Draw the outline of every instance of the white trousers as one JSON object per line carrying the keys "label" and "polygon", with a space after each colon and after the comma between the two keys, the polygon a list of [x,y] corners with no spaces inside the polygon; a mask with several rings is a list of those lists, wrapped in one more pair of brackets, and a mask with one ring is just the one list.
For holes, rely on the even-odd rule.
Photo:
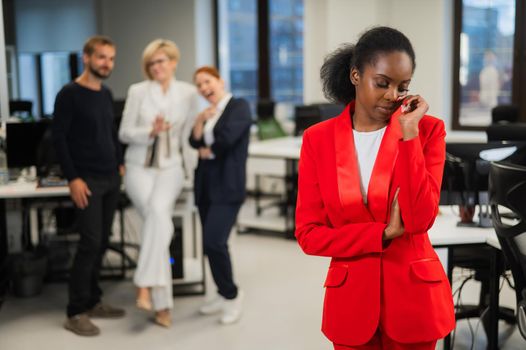
{"label": "white trousers", "polygon": [[169,249],[173,234],[172,213],[175,201],[182,189],[184,181],[183,169],[179,166],[163,169],[147,168],[128,164],[124,180],[127,194],[143,218],[142,239],[137,267],[134,277],[134,283],[139,287],[150,287],[154,310],[168,309],[173,307],[172,282],[172,275]]}

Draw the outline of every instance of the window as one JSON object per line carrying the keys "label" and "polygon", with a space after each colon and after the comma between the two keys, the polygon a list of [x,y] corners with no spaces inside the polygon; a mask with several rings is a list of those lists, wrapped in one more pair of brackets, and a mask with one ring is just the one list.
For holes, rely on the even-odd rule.
{"label": "window", "polygon": [[18,55],[18,68],[19,66],[18,76],[19,98],[22,100],[28,100],[33,102],[33,106],[32,115],[35,116],[40,114],[40,106],[39,91],[38,80],[39,78],[37,61],[38,57],[32,54],[27,54],[23,53]]}
{"label": "window", "polygon": [[231,92],[237,97],[243,97],[254,107],[258,98],[258,63],[257,30],[257,0],[220,0],[218,2],[219,46],[219,68]]}
{"label": "window", "polygon": [[271,91],[273,100],[277,102],[288,102],[299,104],[303,102],[303,0],[270,0],[270,61]]}
{"label": "window", "polygon": [[42,88],[43,98],[42,102],[43,106],[43,115],[53,115],[55,98],[57,94],[63,86],[71,81],[70,72],[68,68],[69,64],[69,53],[63,52],[44,53],[40,56],[42,73]]}
{"label": "window", "polygon": [[257,100],[271,98],[277,102],[281,102],[297,104],[303,102],[303,0],[216,0],[217,16],[219,68],[233,94],[248,100],[254,111]]}
{"label": "window", "polygon": [[521,23],[519,7],[519,1],[511,0],[456,0],[455,12],[456,20],[455,28],[453,110],[453,129],[462,129],[482,130],[491,123],[491,111],[494,106],[505,104],[516,104],[520,101],[521,85],[523,89],[525,82],[520,80],[521,68],[517,60],[522,46],[521,41],[521,32],[516,28]]}
{"label": "window", "polygon": [[82,54],[75,52],[44,52],[39,54],[31,53],[18,53],[18,82],[17,80],[19,98],[23,100],[28,100],[33,102],[33,111],[32,115],[38,118],[45,116],[49,116],[53,114],[56,95],[64,85],[76,78],[83,69]]}

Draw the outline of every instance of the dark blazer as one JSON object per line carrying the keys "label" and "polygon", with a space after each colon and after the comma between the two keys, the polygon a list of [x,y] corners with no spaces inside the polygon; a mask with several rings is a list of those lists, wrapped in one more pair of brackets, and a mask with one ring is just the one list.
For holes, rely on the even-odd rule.
{"label": "dark blazer", "polygon": [[[231,98],[213,129],[214,139],[211,149],[215,156],[215,159],[200,159],[195,173],[194,182],[195,201],[197,205],[206,203],[217,204],[226,204],[243,203],[246,193],[246,164],[251,124],[253,123],[249,106],[246,100],[238,98]],[[207,147],[202,138],[198,140],[191,134],[189,142],[193,148]]]}

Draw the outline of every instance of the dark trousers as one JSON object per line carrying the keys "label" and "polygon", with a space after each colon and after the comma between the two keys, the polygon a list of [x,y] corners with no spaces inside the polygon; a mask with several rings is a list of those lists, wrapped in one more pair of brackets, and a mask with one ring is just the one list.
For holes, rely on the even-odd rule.
{"label": "dark trousers", "polygon": [[218,294],[227,299],[234,299],[237,295],[238,289],[233,280],[233,276],[231,260],[228,248],[228,239],[232,228],[235,223],[241,204],[206,204],[200,203],[198,207],[203,230],[203,237],[204,251],[208,258],[213,278],[218,290]]}
{"label": "dark trousers", "polygon": [[98,284],[100,269],[105,252],[107,248],[113,222],[114,215],[117,208],[120,194],[120,178],[117,173],[112,176],[83,178],[91,192],[91,196],[88,197],[88,206],[84,209],[77,209],[80,238],[70,275],[69,284],[69,302],[67,308],[68,317],[83,313],[91,309],[101,300],[102,292]]}

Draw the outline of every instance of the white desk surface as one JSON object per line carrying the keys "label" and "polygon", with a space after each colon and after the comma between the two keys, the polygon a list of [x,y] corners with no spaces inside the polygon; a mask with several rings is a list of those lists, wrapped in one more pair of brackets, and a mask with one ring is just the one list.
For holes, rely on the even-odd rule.
{"label": "white desk surface", "polygon": [[[49,187],[37,187],[37,182],[11,182],[7,185],[0,185],[0,199],[29,198],[54,197],[60,197],[64,196],[69,197],[69,187],[65,186]],[[193,188],[193,182],[185,178],[185,182],[183,186],[183,190],[189,190]],[[122,184],[121,190],[126,190]]]}
{"label": "white desk surface", "polygon": [[19,198],[31,198],[50,197],[54,197],[69,196],[69,188],[65,186],[53,187],[37,188],[36,182],[11,182],[7,185],[0,186],[0,199]]}
{"label": "white desk surface", "polygon": [[450,206],[440,206],[440,213],[437,217],[433,226],[429,232],[429,237],[433,246],[446,246],[468,244],[488,244],[496,248],[500,248],[494,228],[470,227],[460,227],[456,225],[460,218],[454,214]]}
{"label": "white desk surface", "polygon": [[269,140],[252,142],[250,143],[248,152],[250,157],[285,159],[299,159],[302,140],[302,137],[283,137],[281,138],[271,139]]}
{"label": "white desk surface", "polygon": [[[251,142],[249,146],[249,156],[253,157],[266,158],[291,159],[299,159],[302,140],[302,136],[296,137],[290,136],[262,141]],[[446,142],[455,142],[472,143],[477,142],[482,143],[486,142],[485,135],[484,133],[463,132],[450,132],[446,137]]]}

